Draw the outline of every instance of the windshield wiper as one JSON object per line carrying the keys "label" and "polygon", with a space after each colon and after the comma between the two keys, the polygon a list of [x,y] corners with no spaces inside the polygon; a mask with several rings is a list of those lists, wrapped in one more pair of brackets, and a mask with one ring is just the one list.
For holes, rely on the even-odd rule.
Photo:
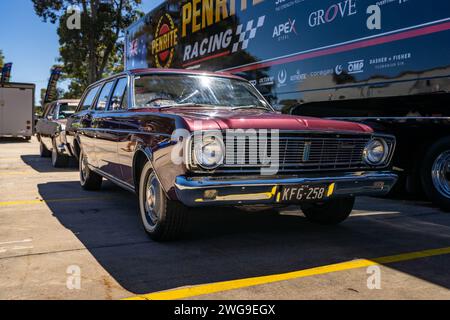
{"label": "windshield wiper", "polygon": [[244,106],[234,107],[232,108],[233,112],[234,110],[247,109],[257,109],[261,110],[270,111],[270,109],[265,107],[254,105],[247,105],[249,106]]}
{"label": "windshield wiper", "polygon": [[179,104],[170,104],[164,105],[152,106],[149,108],[162,109],[166,109],[180,107],[199,107],[212,108],[221,107],[219,106],[211,105],[207,104],[191,103],[181,103]]}

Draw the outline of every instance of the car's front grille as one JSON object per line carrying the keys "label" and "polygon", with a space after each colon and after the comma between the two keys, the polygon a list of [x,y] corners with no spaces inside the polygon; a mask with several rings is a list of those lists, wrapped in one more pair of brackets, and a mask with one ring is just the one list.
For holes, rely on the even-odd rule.
{"label": "car's front grille", "polygon": [[[371,138],[371,134],[346,134],[291,132],[280,131],[278,137],[269,137],[266,144],[247,138],[243,139],[231,138],[224,135],[224,140],[226,148],[226,154],[223,165],[213,171],[223,173],[259,172],[262,167],[270,167],[277,166],[279,172],[326,171],[367,169],[368,165],[363,160],[364,148]],[[278,142],[278,157],[272,155],[272,144]],[[395,141],[388,141],[390,150]],[[203,171],[199,167],[197,171]]]}
{"label": "car's front grille", "polygon": [[[288,131],[280,131],[278,136],[270,137],[263,143],[253,140],[248,137],[239,139],[235,137],[229,137],[224,133],[223,137],[226,148],[224,163],[213,171],[217,173],[237,174],[242,173],[256,173],[261,172],[261,168],[276,168],[276,173],[337,171],[340,170],[351,171],[384,168],[389,164],[395,145],[395,137],[383,136],[390,151],[385,163],[378,166],[370,166],[364,161],[363,156],[365,147],[372,138],[372,134],[357,134],[315,133]],[[272,155],[272,144],[278,143],[278,157]],[[204,170],[197,166],[191,161],[191,168],[195,172],[204,172]]]}
{"label": "car's front grille", "polygon": [[[245,144],[237,139],[232,139],[235,141],[224,141],[227,147],[227,151],[233,148],[232,159],[227,156],[231,153],[227,152],[223,168],[226,170],[245,170],[258,169],[265,164],[261,159],[273,160],[273,164],[278,164],[280,172],[293,171],[314,171],[361,168],[363,165],[363,154],[364,148],[371,136],[329,135],[312,135],[308,136],[293,134],[280,134],[279,139],[268,139],[267,146],[259,144],[252,144],[250,140],[246,139]],[[274,157],[271,153],[272,148],[271,144],[278,142],[278,157]],[[267,151],[267,157],[260,157],[261,148]],[[259,158],[255,164],[255,157]]]}

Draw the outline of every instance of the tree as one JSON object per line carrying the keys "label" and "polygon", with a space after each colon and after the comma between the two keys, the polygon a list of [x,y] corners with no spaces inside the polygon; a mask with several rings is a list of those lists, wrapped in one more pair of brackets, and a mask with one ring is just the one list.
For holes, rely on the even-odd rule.
{"label": "tree", "polygon": [[[122,69],[123,45],[123,30],[143,14],[136,7],[142,2],[139,0],[32,0],[36,14],[46,22],[59,23],[58,32],[60,47],[60,54],[59,63],[64,65],[63,79],[71,79],[68,96],[80,96],[87,85],[100,79],[104,76]],[[80,19],[80,28],[69,28],[67,22],[79,13]],[[77,6],[81,10],[77,12],[68,10],[73,6]]]}
{"label": "tree", "polygon": [[0,50],[0,68],[4,65],[4,61],[5,57],[4,58],[3,52],[4,51]]}

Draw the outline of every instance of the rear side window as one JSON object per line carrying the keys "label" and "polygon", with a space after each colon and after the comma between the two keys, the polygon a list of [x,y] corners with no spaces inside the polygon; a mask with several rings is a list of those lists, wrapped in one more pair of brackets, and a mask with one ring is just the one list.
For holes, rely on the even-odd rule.
{"label": "rear side window", "polygon": [[112,81],[105,84],[102,89],[99,96],[96,107],[96,110],[101,111],[105,110],[109,99],[110,95],[114,82]]}
{"label": "rear side window", "polygon": [[73,114],[74,114],[77,107],[77,105],[73,104],[63,103],[59,105],[59,108],[58,119],[66,119]]}
{"label": "rear side window", "polygon": [[53,103],[49,104],[48,104],[44,113],[44,117],[49,118],[49,117],[51,118],[52,117],[55,104]]}
{"label": "rear side window", "polygon": [[110,110],[112,111],[125,110],[127,109],[127,98],[125,94],[127,90],[127,78],[122,78],[118,80],[111,99],[111,105],[109,109]]}
{"label": "rear side window", "polygon": [[100,87],[98,86],[91,89],[90,90],[85,97],[81,105],[81,110],[87,110],[91,108],[94,102],[96,96],[98,92]]}
{"label": "rear side window", "polygon": [[53,120],[55,115],[56,105],[52,105],[52,106],[48,113],[47,118],[49,120]]}

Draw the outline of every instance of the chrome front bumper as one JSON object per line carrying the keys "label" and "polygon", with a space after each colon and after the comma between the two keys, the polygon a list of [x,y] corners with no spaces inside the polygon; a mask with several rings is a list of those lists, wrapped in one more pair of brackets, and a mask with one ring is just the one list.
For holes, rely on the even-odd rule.
{"label": "chrome front bumper", "polygon": [[249,205],[262,204],[271,205],[283,204],[287,202],[280,202],[280,194],[283,186],[318,185],[333,185],[333,191],[330,198],[367,195],[386,195],[396,183],[398,176],[390,172],[354,172],[352,173],[340,174],[324,176],[281,176],[266,178],[264,176],[246,177],[190,177],[180,176],[176,178],[176,183],[175,187],[177,198],[185,205],[189,207],[193,207],[219,205]]}

